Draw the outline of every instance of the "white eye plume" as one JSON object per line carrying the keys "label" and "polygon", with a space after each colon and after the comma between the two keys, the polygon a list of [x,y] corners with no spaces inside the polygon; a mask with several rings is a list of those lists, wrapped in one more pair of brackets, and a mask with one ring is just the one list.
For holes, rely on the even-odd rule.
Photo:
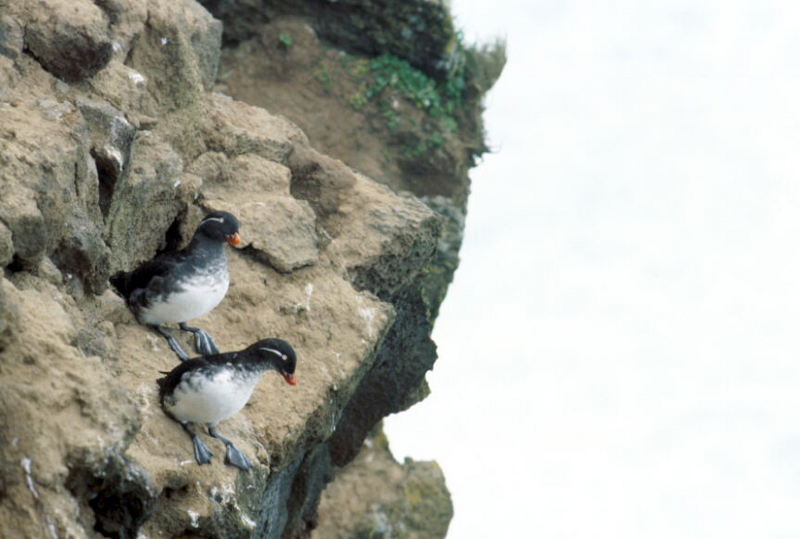
{"label": "white eye plume", "polygon": [[280,357],[283,361],[287,361],[288,360],[288,356],[277,350],[272,348],[264,347],[259,347],[260,350],[272,353]]}
{"label": "white eye plume", "polygon": [[202,220],[201,224],[207,222],[211,221],[215,221],[221,223],[225,222],[224,221],[224,218],[220,217],[206,217],[206,218]]}

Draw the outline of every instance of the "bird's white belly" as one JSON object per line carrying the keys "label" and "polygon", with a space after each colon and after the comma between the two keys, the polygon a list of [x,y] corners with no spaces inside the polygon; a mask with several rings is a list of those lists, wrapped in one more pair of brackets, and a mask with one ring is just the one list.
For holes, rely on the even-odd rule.
{"label": "bird's white belly", "polygon": [[222,301],[229,287],[229,280],[226,274],[225,279],[207,279],[194,283],[188,283],[184,284],[181,291],[172,293],[161,301],[155,302],[147,308],[142,310],[140,317],[145,324],[157,324],[185,322],[204,315],[212,310]]}
{"label": "bird's white belly", "polygon": [[231,416],[243,408],[249,399],[260,377],[255,376],[244,378],[235,375],[229,371],[220,371],[209,378],[199,374],[192,375],[190,383],[183,382],[177,386],[173,393],[174,405],[166,405],[167,410],[177,419],[192,422],[214,424]]}

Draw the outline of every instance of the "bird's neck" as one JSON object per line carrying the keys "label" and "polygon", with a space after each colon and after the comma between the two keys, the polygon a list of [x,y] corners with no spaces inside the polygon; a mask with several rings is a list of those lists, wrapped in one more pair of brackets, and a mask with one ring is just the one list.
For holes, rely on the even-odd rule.
{"label": "bird's neck", "polygon": [[232,362],[239,368],[243,370],[261,375],[270,370],[275,370],[277,366],[256,356],[252,356],[245,351],[241,352],[235,352],[231,354]]}
{"label": "bird's neck", "polygon": [[202,234],[195,234],[191,241],[187,247],[188,252],[195,255],[211,255],[212,257],[219,256],[225,256],[225,252],[223,243],[212,239]]}

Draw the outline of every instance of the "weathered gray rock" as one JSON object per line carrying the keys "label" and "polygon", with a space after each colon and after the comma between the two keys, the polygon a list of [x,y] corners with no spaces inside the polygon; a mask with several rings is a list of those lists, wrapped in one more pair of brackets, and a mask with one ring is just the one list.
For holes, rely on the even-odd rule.
{"label": "weathered gray rock", "polygon": [[452,66],[458,62],[457,36],[446,3],[440,0],[417,0],[400,3],[384,0],[352,0],[341,2],[318,0],[299,2],[288,0],[273,0],[269,2],[269,10],[261,9],[259,3],[252,0],[200,0],[214,15],[225,22],[225,40],[234,44],[248,39],[257,33],[260,27],[277,14],[306,16],[318,34],[327,41],[350,52],[370,56],[390,54],[407,59],[411,64],[432,76],[442,79],[446,78]]}
{"label": "weathered gray rock", "polygon": [[[205,191],[212,199],[217,192],[226,192],[232,189],[239,192],[245,192],[281,195],[289,195],[289,187],[291,179],[291,170],[286,166],[252,153],[241,154],[230,159],[223,153],[211,151],[202,154],[187,167],[187,171],[201,177],[204,182]],[[297,153],[296,148],[291,154]]]}
{"label": "weathered gray rock", "polygon": [[23,37],[23,29],[21,25],[18,21],[7,14],[0,14],[0,54],[11,58],[15,58],[21,53],[24,46]]}
{"label": "weathered gray rock", "polygon": [[[318,500],[337,467],[356,457],[367,435],[384,414],[404,408],[420,396],[424,374],[436,356],[429,332],[442,292],[429,277],[442,249],[456,250],[456,242],[442,237],[442,217],[411,196],[399,195],[311,147],[305,133],[281,115],[210,92],[219,53],[220,24],[194,1],[79,0],[61,22],[44,15],[67,7],[67,1],[0,2],[6,26],[27,29],[42,57],[21,52],[14,29],[0,40],[11,54],[0,54],[0,101],[0,181],[0,257],[7,277],[0,282],[0,362],[4,385],[0,395],[0,523],[20,536],[88,537],[98,533],[121,536],[306,537],[316,525]],[[278,336],[292,342],[299,355],[297,388],[268,375],[257,388],[249,406],[223,424],[224,430],[250,458],[255,468],[247,475],[222,464],[222,446],[210,441],[217,456],[211,466],[196,466],[186,434],[160,410],[155,379],[176,363],[164,340],[139,324],[106,284],[109,272],[132,267],[163,249],[184,246],[206,209],[225,208],[239,215],[247,250],[228,249],[232,284],[223,304],[197,323],[212,333],[225,351],[243,348],[261,337]],[[406,501],[381,507],[393,529],[421,530],[424,520],[433,535],[443,534],[448,518],[444,482],[434,466],[407,464],[401,482]],[[111,59],[78,71],[70,54],[56,55],[66,23],[74,25],[84,56],[98,53],[105,38],[111,42]],[[395,474],[399,466],[376,455],[374,476]],[[438,500],[433,506],[408,504],[417,496]],[[191,349],[187,335],[179,340]]]}
{"label": "weathered gray rock", "polygon": [[91,139],[91,155],[94,160],[98,178],[98,201],[100,209],[103,215],[107,215],[116,184],[127,170],[130,160],[131,149],[136,130],[127,120],[119,110],[105,103],[79,99],[77,105],[88,125]]}
{"label": "weathered gray rock", "polygon": [[435,320],[438,316],[439,308],[444,299],[453,275],[459,264],[459,253],[463,239],[466,214],[466,209],[451,198],[442,196],[421,197],[422,201],[442,217],[442,231],[434,257],[421,284],[422,295],[430,310],[430,319]]}
{"label": "weathered gray rock", "polygon": [[197,104],[202,99],[203,91],[210,88],[215,78],[219,59],[222,25],[197,3],[192,0],[178,0],[171,2],[148,2],[147,23],[137,39],[137,46],[132,47],[126,64],[143,77],[150,100],[145,103],[145,114],[156,115]]}
{"label": "weathered gray rock", "polygon": [[25,25],[25,46],[45,69],[64,81],[75,82],[91,77],[108,63],[112,55],[112,45],[108,30],[108,21],[102,10],[89,0],[41,0],[33,9],[21,9],[22,14],[29,17]]}
{"label": "weathered gray rock", "polygon": [[228,158],[223,152],[206,152],[197,157],[186,169],[186,171],[199,177],[207,184],[223,183],[229,180],[228,170],[229,168],[229,162]]}
{"label": "weathered gray rock", "polygon": [[[331,244],[332,248],[350,262],[348,266],[353,283],[358,289],[368,290],[394,306],[396,317],[379,350],[373,367],[362,380],[356,392],[346,408],[329,443],[334,464],[341,466],[350,462],[356,455],[367,435],[384,416],[404,410],[414,402],[414,397],[437,356],[435,345],[430,337],[433,326],[430,307],[423,295],[422,284],[429,265],[433,261],[441,231],[441,218],[418,200],[408,197],[406,205],[391,207],[372,205],[369,201],[388,188],[376,185],[348,198],[346,212],[352,203],[364,208],[358,220],[349,222]],[[382,240],[378,248],[371,248],[368,239],[373,231],[380,231]]]}
{"label": "weathered gray rock", "polygon": [[[283,165],[253,154],[246,154],[237,156],[231,160],[229,166],[226,171],[228,180],[238,185],[243,189],[273,194],[289,195],[289,188],[292,174],[290,169]],[[296,148],[292,153],[296,153]]]}
{"label": "weathered gray rock", "polygon": [[89,273],[108,263],[100,261],[108,258],[107,250],[97,232],[97,227],[101,222],[98,200],[98,184],[97,173],[89,151],[89,137],[81,117],[69,102],[49,98],[37,100],[35,108],[11,108],[5,116],[6,121],[0,128],[0,149],[5,163],[0,169],[0,189],[4,193],[0,205],[0,218],[12,232],[14,249],[20,268],[35,269],[44,255],[49,255],[60,245],[68,245],[77,237],[84,238],[78,242],[85,247],[94,244],[92,252],[99,257],[91,263],[92,269],[76,259],[77,268],[67,267],[66,271],[79,274],[93,283],[89,286],[96,290],[107,277],[102,271],[90,277]]}
{"label": "weathered gray rock", "polygon": [[13,238],[10,230],[4,223],[0,222],[0,267],[3,267],[7,265],[12,261],[14,252]]}
{"label": "weathered gray rock", "polygon": [[240,194],[230,196],[223,200],[215,199],[204,201],[203,205],[210,210],[220,210],[229,211],[236,214],[242,223],[240,230],[245,244],[264,256],[265,260],[278,271],[285,273],[316,263],[319,258],[319,238],[315,228],[316,217],[309,204],[290,197],[249,198]]}
{"label": "weathered gray rock", "polygon": [[53,261],[60,270],[67,273],[67,278],[77,277],[86,290],[94,294],[100,294],[106,289],[111,272],[111,267],[110,263],[111,251],[103,240],[101,231],[92,220],[87,217],[85,213],[74,211],[67,220],[64,233],[52,256]]}
{"label": "weathered gray rock", "polygon": [[115,453],[104,455],[102,459],[89,452],[80,452],[71,457],[69,464],[70,473],[65,482],[65,486],[80,503],[90,507],[95,518],[92,528],[105,536],[118,537],[126,537],[130,535],[130,530],[137,530],[155,511],[158,500],[158,493],[145,470],[122,455]]}
{"label": "weathered gray rock", "polygon": [[0,219],[10,230],[13,240],[13,252],[22,267],[31,268],[35,267],[44,255],[50,242],[44,219],[36,204],[34,194],[30,189],[18,188],[11,192],[6,190],[0,203]]}
{"label": "weathered gray rock", "polygon": [[337,212],[341,205],[342,201],[354,184],[354,173],[342,162],[324,155],[310,147],[298,147],[292,154],[289,163],[292,173],[291,189],[293,196],[309,201],[316,212],[323,220]]}
{"label": "weathered gray rock", "polygon": [[224,153],[230,157],[251,153],[283,165],[287,162],[295,144],[306,145],[307,141],[305,134],[284,118],[273,115],[262,109],[239,102],[221,94],[212,94],[206,103],[204,113],[203,135],[210,150]]}
{"label": "weathered gray rock", "polygon": [[[15,253],[20,263],[27,268],[35,268],[42,256],[52,250],[63,232],[66,213],[69,203],[75,200],[75,186],[84,180],[76,175],[85,147],[80,137],[71,134],[70,129],[65,126],[62,117],[71,110],[68,104],[59,104],[54,100],[50,100],[44,105],[35,104],[30,108],[10,108],[4,112],[0,132],[0,219],[12,232]],[[41,137],[41,128],[48,130],[48,137]],[[58,108],[60,112],[53,114],[53,108]]]}
{"label": "weathered gray rock", "polygon": [[6,287],[14,287],[11,283],[4,278],[0,277],[0,351],[4,350],[12,340],[18,329],[19,317],[17,305],[8,299],[5,291]]}
{"label": "weathered gray rock", "polygon": [[[425,539],[435,537],[445,537],[453,514],[453,505],[440,468],[435,462],[416,462],[407,458],[403,464],[396,462],[392,456],[385,435],[380,431],[366,440],[365,446],[354,461],[337,472],[335,481],[324,491],[319,508],[319,524],[315,531],[316,536],[334,539],[343,539],[355,537],[389,537],[401,539]],[[371,493],[368,497],[363,496],[365,492]]]}
{"label": "weathered gray rock", "polygon": [[130,269],[140,262],[150,259],[160,249],[166,246],[165,232],[184,208],[187,195],[181,187],[181,179],[183,163],[181,157],[157,135],[144,132],[135,137],[132,149],[133,159],[129,173],[124,175],[115,183],[113,192],[108,197],[107,224],[104,237],[111,250],[111,270]]}
{"label": "weathered gray rock", "polygon": [[89,126],[93,148],[105,145],[111,145],[118,151],[129,150],[135,131],[134,127],[128,122],[121,111],[105,102],[99,102],[86,99],[78,99],[76,103],[81,113]]}

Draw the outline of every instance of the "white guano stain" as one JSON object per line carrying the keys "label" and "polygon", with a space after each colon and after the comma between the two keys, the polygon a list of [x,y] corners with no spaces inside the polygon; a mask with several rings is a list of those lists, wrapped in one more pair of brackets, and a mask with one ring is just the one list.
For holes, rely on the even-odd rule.
{"label": "white guano stain", "polygon": [[[41,504],[40,496],[36,488],[32,475],[32,459],[28,457],[24,457],[21,461],[21,465],[25,473],[27,486],[36,500]],[[55,525],[42,504],[41,509],[47,525],[47,529],[52,539],[60,539]]]}
{"label": "white guano stain", "polygon": [[117,148],[109,144],[104,146],[104,150],[117,164],[117,165],[121,171],[124,164],[124,160],[121,151]]}
{"label": "white guano stain", "polygon": [[130,79],[134,84],[139,85],[145,82],[147,80],[146,79],[143,75],[136,71],[132,71],[128,73],[129,80]]}
{"label": "white guano stain", "polygon": [[305,289],[306,297],[305,302],[303,305],[306,311],[311,311],[311,306],[310,304],[314,289],[313,283],[307,283]]}
{"label": "white guano stain", "polygon": [[199,525],[199,513],[193,510],[190,509],[186,511],[190,518],[190,523],[193,528],[197,528]]}
{"label": "white guano stain", "polygon": [[256,524],[256,522],[254,521],[245,514],[241,512],[241,519],[246,528],[251,529],[251,530],[255,528]]}
{"label": "white guano stain", "polygon": [[39,499],[39,494],[35,486],[32,476],[31,468],[32,464],[32,459],[26,457],[21,460],[21,464],[25,473],[26,479],[26,483],[29,489],[36,499]]}
{"label": "white guano stain", "polygon": [[371,340],[374,336],[375,331],[374,326],[374,322],[376,313],[376,309],[372,307],[368,307],[363,304],[364,300],[363,296],[357,296],[358,304],[359,302],[358,311],[359,315],[365,323],[366,333]]}

